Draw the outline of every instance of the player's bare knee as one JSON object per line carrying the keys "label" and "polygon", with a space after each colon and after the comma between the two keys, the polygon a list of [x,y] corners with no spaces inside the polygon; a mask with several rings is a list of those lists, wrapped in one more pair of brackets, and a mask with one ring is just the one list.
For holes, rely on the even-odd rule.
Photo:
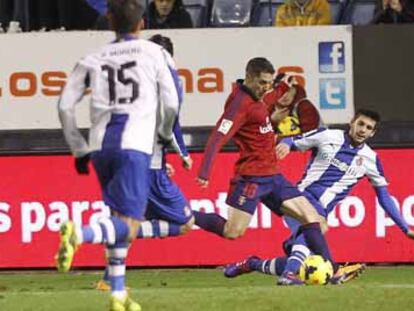
{"label": "player's bare knee", "polygon": [[180,234],[182,235],[188,233],[192,228],[195,222],[195,218],[193,216],[188,222],[180,227]]}
{"label": "player's bare knee", "polygon": [[244,234],[246,229],[245,228],[237,227],[225,227],[225,229],[223,233],[223,236],[227,239],[233,240],[242,237]]}

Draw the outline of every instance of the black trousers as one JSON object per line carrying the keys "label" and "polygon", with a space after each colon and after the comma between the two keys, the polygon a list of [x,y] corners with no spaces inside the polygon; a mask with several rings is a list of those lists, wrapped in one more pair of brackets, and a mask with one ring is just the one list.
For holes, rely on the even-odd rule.
{"label": "black trousers", "polygon": [[13,4],[14,0],[0,0],[0,24],[1,22],[3,28],[7,27],[9,23],[12,19],[13,15]]}
{"label": "black trousers", "polygon": [[67,30],[78,30],[91,29],[95,23],[98,16],[98,13],[87,4],[85,0],[32,0],[35,4],[36,8],[34,14],[37,18],[38,22],[38,28],[54,29],[63,27]]}

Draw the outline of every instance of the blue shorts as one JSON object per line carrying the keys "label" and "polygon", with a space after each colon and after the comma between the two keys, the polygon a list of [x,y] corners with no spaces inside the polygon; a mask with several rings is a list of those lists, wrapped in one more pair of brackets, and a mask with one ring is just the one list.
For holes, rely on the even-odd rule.
{"label": "blue shorts", "polygon": [[147,209],[145,216],[146,219],[160,219],[181,225],[186,223],[192,218],[192,213],[187,200],[179,188],[167,175],[165,169],[152,169],[149,174],[150,187],[149,198]]}
{"label": "blue shorts", "polygon": [[125,216],[131,217],[139,220],[143,219],[146,210],[149,192],[149,175],[150,155],[134,150],[104,150],[91,153],[91,158],[94,166],[102,189],[104,202],[113,210]]}
{"label": "blue shorts", "polygon": [[279,215],[283,215],[280,209],[282,202],[297,197],[302,196],[301,192],[280,174],[269,176],[238,176],[231,180],[230,188],[226,202],[228,205],[253,215],[259,202],[264,203],[270,210]]}

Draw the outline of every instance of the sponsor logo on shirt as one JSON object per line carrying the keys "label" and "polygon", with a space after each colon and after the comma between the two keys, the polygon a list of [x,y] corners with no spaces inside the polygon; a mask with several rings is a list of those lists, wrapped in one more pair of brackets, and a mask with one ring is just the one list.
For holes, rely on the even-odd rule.
{"label": "sponsor logo on shirt", "polygon": [[218,129],[218,132],[220,132],[225,135],[227,135],[231,128],[233,124],[233,121],[227,119],[223,119]]}
{"label": "sponsor logo on shirt", "polygon": [[266,120],[266,124],[265,126],[261,126],[260,125],[259,130],[261,134],[265,134],[271,132],[273,132],[273,128],[269,117],[267,117]]}
{"label": "sponsor logo on shirt", "polygon": [[362,173],[359,170],[336,158],[331,156],[327,153],[322,153],[321,156],[322,159],[326,161],[331,165],[335,166],[337,168],[341,171],[349,175],[356,177],[358,177],[358,173]]}

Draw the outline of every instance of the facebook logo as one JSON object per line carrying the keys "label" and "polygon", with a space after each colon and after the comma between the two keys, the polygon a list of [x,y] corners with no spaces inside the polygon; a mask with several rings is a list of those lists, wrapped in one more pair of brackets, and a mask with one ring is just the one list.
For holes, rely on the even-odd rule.
{"label": "facebook logo", "polygon": [[320,79],[319,84],[320,105],[321,109],[345,109],[346,104],[345,91],[345,79],[341,78],[334,78],[330,79]]}
{"label": "facebook logo", "polygon": [[324,73],[340,73],[345,71],[345,59],[344,42],[340,41],[335,42],[319,42],[319,72]]}

